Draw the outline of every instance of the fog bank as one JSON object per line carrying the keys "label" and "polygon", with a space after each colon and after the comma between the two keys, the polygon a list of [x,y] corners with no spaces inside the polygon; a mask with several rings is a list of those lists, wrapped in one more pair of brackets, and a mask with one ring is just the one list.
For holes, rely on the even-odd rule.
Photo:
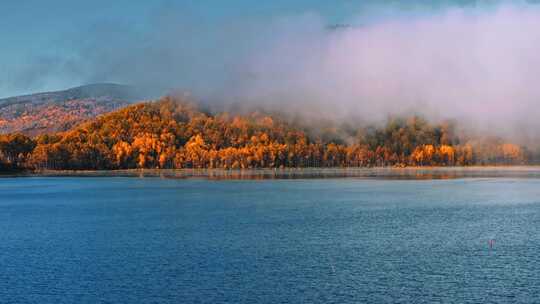
{"label": "fog bank", "polygon": [[66,39],[66,44],[73,54],[65,58],[52,60],[54,68],[47,69],[47,62],[38,64],[42,76],[69,75],[83,82],[120,82],[139,86],[158,93],[176,90],[189,92],[196,99],[213,103],[237,103],[249,105],[268,105],[312,115],[336,119],[350,116],[369,121],[381,120],[391,114],[418,112],[434,119],[457,119],[503,135],[535,138],[540,122],[540,87],[537,80],[540,63],[540,10],[537,5],[525,3],[502,4],[487,7],[477,6],[447,8],[434,11],[422,10],[403,12],[391,7],[380,6],[372,11],[381,11],[380,18],[359,14],[344,26],[333,26],[319,15],[308,12],[298,15],[206,23],[188,14],[161,12],[151,22],[150,30],[138,31],[130,27],[107,31],[107,23],[91,29],[82,40]]}

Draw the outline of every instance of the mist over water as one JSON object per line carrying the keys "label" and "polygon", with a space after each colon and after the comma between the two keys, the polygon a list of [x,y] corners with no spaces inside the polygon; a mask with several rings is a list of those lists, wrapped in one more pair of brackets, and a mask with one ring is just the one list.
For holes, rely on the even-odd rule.
{"label": "mist over water", "polygon": [[341,115],[354,113],[370,119],[380,119],[392,114],[419,112],[435,118],[454,118],[467,121],[490,130],[506,133],[531,128],[537,118],[540,89],[536,84],[536,72],[540,66],[540,10],[531,6],[502,6],[489,11],[455,9],[428,16],[388,19],[363,26],[345,28],[329,31],[320,24],[318,32],[315,18],[307,18],[300,29],[287,26],[281,31],[275,31],[275,42],[249,59],[247,66],[253,76],[237,82],[236,99],[298,106],[302,110],[314,105],[325,114]]}
{"label": "mist over water", "polygon": [[[84,42],[66,39],[67,48],[72,50],[72,55],[59,62],[53,59],[48,70],[46,61],[37,65],[44,76],[71,75],[83,82],[111,81],[136,85],[158,94],[174,90],[190,92],[194,99],[212,103],[278,106],[311,117],[342,119],[346,117],[374,121],[382,120],[390,114],[421,113],[435,120],[451,118],[484,131],[525,140],[536,140],[540,99],[540,88],[537,84],[537,72],[540,68],[540,7],[526,2],[504,2],[496,4],[430,9],[401,10],[393,5],[378,6],[347,20],[344,26],[333,26],[323,16],[311,12],[263,18],[226,19],[211,23],[182,12],[161,12],[152,19],[148,29],[139,31],[132,27],[118,28],[114,31],[106,31],[107,23],[84,33]],[[25,79],[22,70],[18,79]]]}

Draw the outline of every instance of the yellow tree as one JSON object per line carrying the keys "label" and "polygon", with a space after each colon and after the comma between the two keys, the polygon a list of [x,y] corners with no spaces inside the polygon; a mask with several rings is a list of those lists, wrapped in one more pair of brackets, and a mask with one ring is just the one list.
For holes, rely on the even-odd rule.
{"label": "yellow tree", "polygon": [[113,155],[115,156],[116,164],[118,168],[125,168],[129,167],[128,161],[132,156],[133,149],[129,143],[122,141],[120,141],[114,145],[112,149]]}
{"label": "yellow tree", "polygon": [[135,137],[135,138],[131,146],[134,150],[138,152],[138,163],[139,167],[144,168],[151,167],[149,168],[155,167],[155,163],[157,158],[159,143],[157,135],[149,133],[144,133]]}
{"label": "yellow tree", "polygon": [[185,148],[187,158],[192,167],[196,168],[200,168],[205,166],[206,158],[207,147],[202,136],[199,134],[191,137],[189,141],[186,143]]}
{"label": "yellow tree", "polygon": [[506,163],[520,163],[524,161],[524,154],[521,148],[521,147],[518,146],[514,144],[508,143],[503,143],[501,147],[503,157]]}
{"label": "yellow tree", "polygon": [[438,150],[439,154],[441,158],[441,162],[446,165],[450,165],[451,166],[455,164],[455,150],[452,146],[446,145],[441,145]]}

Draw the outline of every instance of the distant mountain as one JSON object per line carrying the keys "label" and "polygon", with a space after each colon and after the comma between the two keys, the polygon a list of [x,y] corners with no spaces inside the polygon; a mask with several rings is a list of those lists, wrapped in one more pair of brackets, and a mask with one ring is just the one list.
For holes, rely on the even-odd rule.
{"label": "distant mountain", "polygon": [[46,92],[0,99],[0,134],[19,132],[29,135],[35,135],[66,130],[82,121],[116,110],[142,98],[142,94],[134,87],[123,85],[105,83],[103,84],[92,84],[68,89],[62,91]]}

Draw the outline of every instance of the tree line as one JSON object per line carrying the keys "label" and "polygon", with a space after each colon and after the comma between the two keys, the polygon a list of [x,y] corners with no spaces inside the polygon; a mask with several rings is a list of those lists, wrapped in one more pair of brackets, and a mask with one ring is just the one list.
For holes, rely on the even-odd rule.
{"label": "tree line", "polygon": [[384,125],[348,129],[348,137],[341,136],[339,130],[321,132],[313,126],[298,124],[278,115],[270,115],[259,112],[235,115],[225,112],[214,113],[203,109],[192,103],[166,96],[159,101],[136,104],[99,117],[65,132],[37,136],[33,138],[20,134],[0,135],[0,169],[15,168],[65,170],[84,170],[150,168],[222,168],[226,169],[300,167],[362,167],[385,166],[459,166],[503,164],[507,165],[526,164],[530,159],[530,153],[523,147],[494,138],[484,139],[468,138],[457,133],[455,124],[451,122],[433,124],[419,116],[390,118]]}

